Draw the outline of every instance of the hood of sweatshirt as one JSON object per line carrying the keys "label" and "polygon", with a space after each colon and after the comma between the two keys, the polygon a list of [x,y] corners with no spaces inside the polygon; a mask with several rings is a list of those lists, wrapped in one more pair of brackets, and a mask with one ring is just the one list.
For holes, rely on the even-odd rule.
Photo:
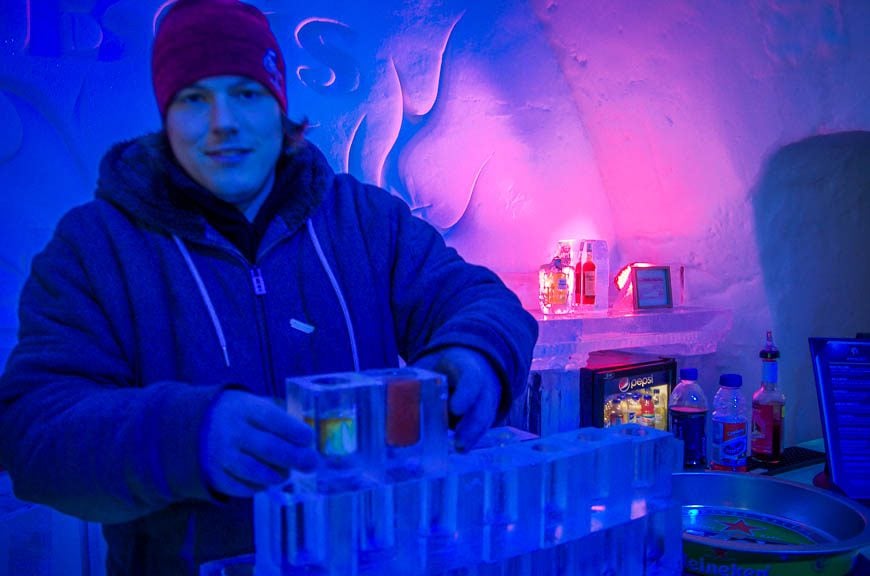
{"label": "hood of sweatshirt", "polygon": [[[188,239],[202,236],[206,228],[206,219],[198,209],[173,201],[173,194],[203,194],[204,188],[187,175],[174,158],[165,132],[160,131],[114,145],[102,159],[95,196],[112,204],[144,226]],[[274,191],[285,196],[277,213],[291,231],[298,229],[323,200],[324,192],[331,184],[334,174],[323,154],[310,142],[304,140],[298,144],[285,146],[278,160]]]}

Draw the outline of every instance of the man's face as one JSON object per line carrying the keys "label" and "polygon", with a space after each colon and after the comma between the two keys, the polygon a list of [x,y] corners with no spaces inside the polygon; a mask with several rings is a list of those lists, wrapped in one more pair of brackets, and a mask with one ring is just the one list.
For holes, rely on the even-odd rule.
{"label": "man's face", "polygon": [[276,163],[281,149],[283,137],[280,106],[270,92],[258,82],[242,76],[216,76],[203,79],[179,91],[168,108],[165,121],[165,127],[172,150],[179,163],[194,180],[223,200],[235,205],[242,213],[256,200],[269,193]]}

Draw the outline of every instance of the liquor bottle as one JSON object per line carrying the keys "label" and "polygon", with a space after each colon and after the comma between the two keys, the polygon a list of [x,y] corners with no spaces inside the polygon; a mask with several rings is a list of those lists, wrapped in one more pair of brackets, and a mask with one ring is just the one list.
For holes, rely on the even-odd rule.
{"label": "liquor bottle", "polygon": [[623,408],[620,396],[616,395],[610,395],[605,402],[604,423],[604,427],[614,426],[622,423],[623,415]]}
{"label": "liquor bottle", "polygon": [[573,268],[564,266],[560,257],[556,255],[551,262],[542,266],[539,271],[539,301],[541,310],[545,314],[563,314],[570,313],[573,309]]}
{"label": "liquor bottle", "polygon": [[784,408],[786,401],[784,393],[777,388],[778,374],[778,367],[777,363],[780,353],[773,341],[772,332],[767,330],[766,337],[766,343],[758,355],[762,361],[762,374],[760,386],[754,393],[752,397],[752,420],[751,453],[753,459],[760,462],[771,463],[777,463],[781,461],[782,455],[783,426]]}
{"label": "liquor bottle", "polygon": [[615,416],[614,412],[615,410],[614,404],[614,400],[613,396],[609,396],[605,401],[603,408],[603,425],[605,428],[610,426]]}
{"label": "liquor bottle", "polygon": [[567,300],[567,312],[573,312],[575,308],[575,288],[576,284],[575,277],[575,269],[573,265],[574,255],[573,245],[577,242],[573,240],[560,240],[557,246],[557,253],[561,261],[562,268],[562,272],[565,276],[565,283],[568,289]]}
{"label": "liquor bottle", "polygon": [[557,244],[557,250],[556,254],[561,260],[563,267],[567,267],[572,266],[574,252],[571,246],[576,242],[573,240],[560,240]]}
{"label": "liquor bottle", "polygon": [[708,408],[707,400],[703,390],[698,383],[698,370],[694,368],[685,368],[680,370],[680,381],[672,391],[668,406],[670,426],[670,431],[684,443],[684,468],[691,469],[702,469],[706,467],[706,431]]}
{"label": "liquor bottle", "polygon": [[636,393],[630,393],[626,395],[627,413],[627,422],[632,423],[639,423],[641,412],[640,394],[635,392]]}
{"label": "liquor bottle", "polygon": [[711,469],[741,472],[747,471],[748,427],[748,406],[742,394],[742,377],[738,374],[722,374],[719,381],[720,386],[714,397],[712,417],[712,428]]}
{"label": "liquor bottle", "polygon": [[654,417],[655,428],[660,430],[667,431],[666,415],[667,407],[662,398],[660,387],[655,387],[653,390],[653,395]]}
{"label": "liquor bottle", "polygon": [[611,425],[616,425],[626,423],[628,422],[627,410],[628,410],[625,394],[619,394],[613,401],[613,406],[610,421]]}
{"label": "liquor bottle", "polygon": [[592,248],[592,243],[587,241],[585,244],[585,257],[581,263],[579,257],[576,268],[577,286],[575,293],[575,298],[577,303],[587,307],[595,304],[596,265],[593,259]]}

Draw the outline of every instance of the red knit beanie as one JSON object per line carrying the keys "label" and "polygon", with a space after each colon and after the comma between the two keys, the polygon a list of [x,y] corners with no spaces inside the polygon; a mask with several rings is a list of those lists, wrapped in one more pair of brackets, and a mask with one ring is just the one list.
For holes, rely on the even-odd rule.
{"label": "red knit beanie", "polygon": [[248,77],[259,82],[273,94],[282,109],[286,113],[285,62],[279,46],[266,18],[257,8],[237,0],[178,0],[161,20],[157,31],[152,53],[152,81],[161,116],[165,118],[168,107],[178,91],[206,77],[225,75],[236,75]]}

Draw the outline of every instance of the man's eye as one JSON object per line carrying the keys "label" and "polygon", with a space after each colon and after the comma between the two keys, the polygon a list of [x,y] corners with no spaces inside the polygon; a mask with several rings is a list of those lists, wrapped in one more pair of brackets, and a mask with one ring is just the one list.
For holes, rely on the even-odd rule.
{"label": "man's eye", "polygon": [[243,88],[238,90],[237,96],[242,99],[253,99],[257,98],[262,95],[262,91],[258,89],[254,88]]}
{"label": "man's eye", "polygon": [[204,101],[203,95],[195,92],[191,92],[189,93],[184,93],[180,94],[176,101],[187,104],[192,104]]}

